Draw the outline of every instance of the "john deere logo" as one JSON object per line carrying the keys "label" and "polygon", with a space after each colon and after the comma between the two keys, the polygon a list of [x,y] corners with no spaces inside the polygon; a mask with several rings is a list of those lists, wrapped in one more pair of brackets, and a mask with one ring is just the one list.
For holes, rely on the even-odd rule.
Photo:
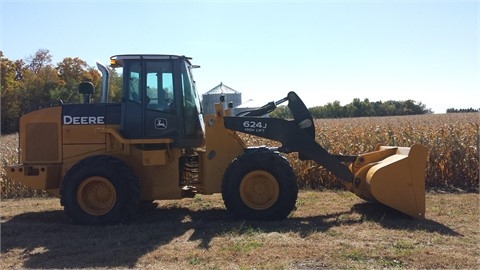
{"label": "john deere logo", "polygon": [[158,118],[156,119],[155,120],[154,125],[156,129],[166,129],[168,125],[167,120],[168,119],[162,118]]}

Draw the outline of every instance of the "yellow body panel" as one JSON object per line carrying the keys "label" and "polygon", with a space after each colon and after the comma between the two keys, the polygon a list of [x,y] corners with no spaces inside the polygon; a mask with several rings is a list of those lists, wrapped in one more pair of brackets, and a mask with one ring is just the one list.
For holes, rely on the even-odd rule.
{"label": "yellow body panel", "polygon": [[106,149],[105,144],[75,144],[71,145],[63,145],[63,154],[64,158],[62,164],[62,178],[67,173],[69,169],[79,161],[90,156],[97,155],[106,154]]}
{"label": "yellow body panel", "polygon": [[106,153],[106,149],[105,144],[74,144],[72,145],[63,145],[63,157],[64,155],[63,163],[66,163],[77,162],[82,159],[93,155],[103,154]]}
{"label": "yellow body panel", "polygon": [[45,190],[52,195],[59,196],[58,190],[62,171],[61,163],[63,159],[61,143],[62,134],[60,117],[61,113],[61,106],[55,106],[41,109],[25,114],[20,118],[19,125],[19,160],[21,164],[5,167],[7,178],[13,179],[31,188],[41,190]]}
{"label": "yellow body panel", "polygon": [[141,159],[142,161],[142,165],[146,166],[159,165],[166,165],[170,160],[167,150],[151,150],[147,151],[142,151]]}
{"label": "yellow body panel", "polygon": [[[132,145],[131,148],[131,156],[124,157],[125,162],[132,168],[139,179],[140,180],[141,192],[140,196],[141,200],[172,199],[177,199],[181,198],[181,188],[179,185],[179,168],[178,161],[181,155],[180,149],[170,149],[166,152],[161,152],[165,157],[164,164],[158,165],[151,165],[145,166],[144,161],[145,163],[144,157],[158,152],[158,150],[141,150]],[[150,151],[155,151],[151,153]]]}
{"label": "yellow body panel", "polygon": [[97,128],[103,128],[103,125],[64,125],[62,128],[63,140],[63,144],[104,144],[106,139],[105,138],[105,134],[96,132]]}
{"label": "yellow body panel", "polygon": [[204,117],[205,123],[205,138],[206,146],[205,151],[199,151],[201,172],[200,173],[200,180],[203,184],[203,189],[199,191],[203,194],[221,193],[221,187],[223,176],[225,171],[233,160],[244,152],[245,145],[235,132],[224,128],[223,112],[221,110],[217,110],[217,115],[207,115]]}
{"label": "yellow body panel", "polygon": [[14,179],[19,182],[25,185],[34,189],[41,190],[45,190],[58,188],[60,183],[61,171],[61,165],[39,165],[35,166],[23,165],[14,165],[16,166],[11,166],[6,170],[6,174],[8,178]]}
{"label": "yellow body panel", "polygon": [[169,138],[164,138],[150,139],[152,138],[146,139],[127,139],[121,136],[118,130],[114,128],[97,128],[95,132],[102,134],[103,133],[109,134],[113,136],[118,142],[125,144],[150,144],[169,143],[173,143],[174,141],[173,139]]}
{"label": "yellow body panel", "polygon": [[61,163],[62,159],[61,138],[62,138],[61,123],[60,114],[61,116],[61,106],[46,108],[28,113],[24,115],[20,118],[19,129],[19,142],[21,151],[20,152],[20,161],[24,164],[44,164]]}

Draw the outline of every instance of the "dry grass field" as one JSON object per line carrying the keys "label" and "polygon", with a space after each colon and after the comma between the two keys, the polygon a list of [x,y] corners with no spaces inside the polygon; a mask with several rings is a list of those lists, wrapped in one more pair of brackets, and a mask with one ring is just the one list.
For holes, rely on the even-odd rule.
{"label": "dry grass field", "polygon": [[220,195],[204,196],[176,201],[160,201],[156,208],[143,211],[132,223],[109,226],[86,226],[72,225],[64,215],[57,199],[49,198],[10,199],[0,202],[1,220],[1,243],[0,268],[61,269],[127,269],[348,269],[412,268],[419,269],[476,269],[480,268],[479,195],[473,193],[465,194],[427,193],[427,212],[425,220],[415,220],[376,204],[366,203],[349,192],[315,191],[300,191],[296,209],[286,220],[273,222],[261,222],[236,220],[225,209]]}
{"label": "dry grass field", "polygon": [[[174,201],[157,201],[158,206],[143,210],[134,221],[127,224],[100,227],[72,225],[64,215],[58,199],[45,197],[43,193],[25,188],[5,177],[4,166],[16,162],[18,135],[0,136],[1,226],[1,241],[0,268],[84,268],[105,269],[109,268],[162,269],[306,269],[333,268],[376,269],[381,268],[476,269],[480,267],[479,137],[480,115],[476,113],[369,118],[316,120],[317,141],[331,153],[356,154],[372,151],[378,141],[388,145],[409,146],[414,143],[421,143],[429,148],[426,182],[428,188],[426,220],[415,220],[380,205],[366,203],[349,192],[325,190],[341,188],[341,183],[321,167],[311,162],[300,162],[293,153],[287,157],[293,166],[302,190],[297,201],[297,209],[285,221],[259,222],[236,220],[225,210],[220,195],[204,196]],[[249,145],[276,145],[270,141],[244,136]]]}

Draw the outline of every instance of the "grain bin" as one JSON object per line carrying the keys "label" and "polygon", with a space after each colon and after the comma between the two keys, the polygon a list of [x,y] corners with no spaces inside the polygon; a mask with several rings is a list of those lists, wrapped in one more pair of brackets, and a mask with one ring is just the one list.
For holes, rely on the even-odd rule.
{"label": "grain bin", "polygon": [[202,100],[203,114],[214,114],[214,104],[220,102],[220,96],[224,95],[225,99],[224,106],[225,106],[231,102],[233,103],[233,107],[239,106],[242,102],[241,93],[227,86],[221,82],[221,83],[207,92],[202,95]]}

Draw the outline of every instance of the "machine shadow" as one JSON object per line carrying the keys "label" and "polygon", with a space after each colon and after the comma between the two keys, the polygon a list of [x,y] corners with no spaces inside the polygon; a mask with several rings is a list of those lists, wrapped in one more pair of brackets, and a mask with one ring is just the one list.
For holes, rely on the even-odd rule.
{"label": "machine shadow", "polygon": [[[208,249],[213,238],[228,234],[252,234],[252,230],[264,233],[273,232],[293,232],[302,237],[306,237],[313,233],[328,231],[330,228],[342,225],[352,225],[371,220],[376,221],[388,228],[412,230],[422,230],[451,235],[460,235],[442,224],[426,220],[420,221],[383,212],[371,204],[358,204],[353,207],[351,211],[307,217],[293,217],[280,221],[252,221],[238,220],[223,208],[217,208],[194,211],[180,206],[166,209],[158,208],[144,211],[139,217],[127,224],[104,226],[84,226],[71,224],[62,211],[37,212],[20,214],[3,223],[1,233],[2,241],[1,252],[5,253],[14,249],[20,249],[25,259],[22,268],[68,268],[73,269],[103,267],[111,268],[120,267],[133,268],[139,259],[150,252],[168,244],[173,240],[198,242],[199,248]],[[354,212],[362,214],[365,218],[347,218]]]}
{"label": "machine shadow", "polygon": [[381,225],[382,227],[390,229],[409,230],[419,230],[433,233],[434,232],[444,235],[457,236],[463,236],[463,235],[444,225],[433,220],[429,220],[428,217],[424,219],[416,219],[384,205],[377,203],[362,202],[352,206],[351,211],[360,214],[364,220],[375,222]]}

